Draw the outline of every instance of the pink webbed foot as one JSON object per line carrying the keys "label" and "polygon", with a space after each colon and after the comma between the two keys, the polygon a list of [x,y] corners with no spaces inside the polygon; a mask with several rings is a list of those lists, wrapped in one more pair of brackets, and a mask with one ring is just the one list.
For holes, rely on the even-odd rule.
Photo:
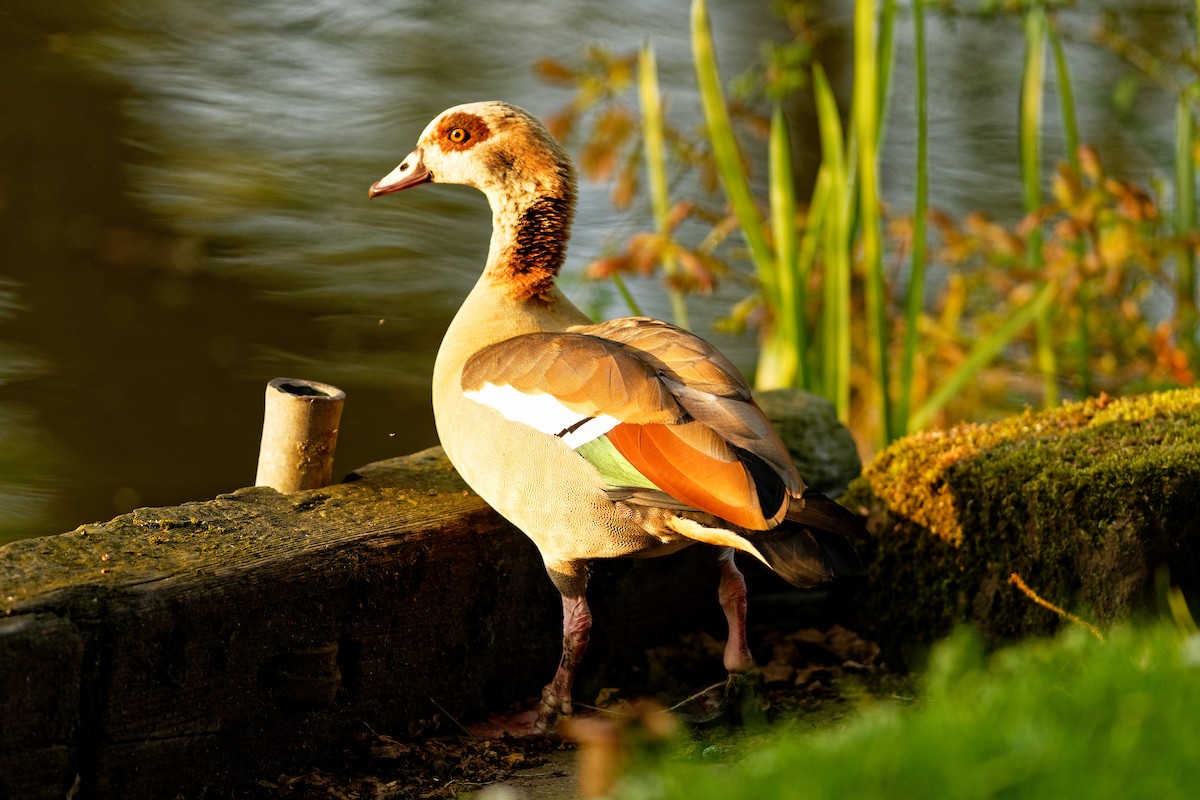
{"label": "pink webbed foot", "polygon": [[570,597],[564,595],[562,599],[563,607],[563,647],[560,662],[552,681],[544,687],[537,709],[506,715],[495,715],[467,729],[475,736],[536,736],[552,734],[559,719],[572,714],[571,696],[575,674],[587,646],[591,624],[591,614],[584,596]]}

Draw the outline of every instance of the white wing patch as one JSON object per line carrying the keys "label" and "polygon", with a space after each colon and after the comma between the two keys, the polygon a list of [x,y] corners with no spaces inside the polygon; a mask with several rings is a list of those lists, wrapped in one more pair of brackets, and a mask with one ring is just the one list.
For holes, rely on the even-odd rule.
{"label": "white wing patch", "polygon": [[543,393],[525,394],[511,386],[486,383],[479,390],[463,392],[466,398],[495,409],[507,419],[527,425],[547,434],[561,438],[573,449],[602,436],[618,424],[620,420],[605,414],[590,417],[568,408],[552,395]]}

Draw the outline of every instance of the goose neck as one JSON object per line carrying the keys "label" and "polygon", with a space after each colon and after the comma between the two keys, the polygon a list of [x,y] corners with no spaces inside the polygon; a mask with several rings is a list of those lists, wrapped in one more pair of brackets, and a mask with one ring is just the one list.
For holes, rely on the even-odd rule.
{"label": "goose neck", "polygon": [[493,214],[493,227],[486,273],[491,282],[504,288],[517,299],[545,304],[552,302],[554,282],[565,259],[575,201],[574,193],[569,187],[565,190],[517,196],[509,195],[490,198]]}

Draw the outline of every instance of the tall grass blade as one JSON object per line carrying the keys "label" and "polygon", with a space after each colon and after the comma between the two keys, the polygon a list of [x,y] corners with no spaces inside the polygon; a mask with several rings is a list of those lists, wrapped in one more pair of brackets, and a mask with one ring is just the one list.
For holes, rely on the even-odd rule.
{"label": "tall grass blade", "polygon": [[1179,340],[1193,363],[1200,361],[1200,346],[1197,342],[1197,287],[1195,250],[1187,240],[1196,230],[1196,171],[1195,167],[1196,121],[1193,106],[1200,93],[1200,84],[1193,84],[1180,94],[1176,108],[1175,179],[1175,229],[1180,241],[1176,272],[1175,300]]}
{"label": "tall grass blade", "polygon": [[738,145],[729,116],[719,75],[709,19],[704,0],[694,0],[692,7],[692,39],[695,68],[709,141],[713,149],[713,156],[732,208],[739,222],[756,265],[771,265],[771,254],[763,229],[762,220],[756,206],[742,162]]}
{"label": "tall grass blade", "polygon": [[[652,211],[658,234],[665,242],[670,236],[669,223],[670,205],[667,179],[663,112],[658,80],[655,54],[651,43],[647,41],[639,53],[638,86],[641,109],[642,133]],[[670,248],[664,248],[662,266],[668,278],[668,291],[674,324],[689,330],[690,326],[685,296],[672,282],[679,272],[678,262]]]}
{"label": "tall grass blade", "polygon": [[[888,110],[892,70],[894,65],[895,20],[897,12],[897,0],[882,0],[879,7],[879,15],[876,53],[878,97],[877,118],[880,122],[877,131],[877,146],[882,147],[889,115]],[[915,5],[921,1],[916,0]]]}
{"label": "tall grass blade", "polygon": [[[1025,210],[1030,213],[1042,204],[1040,131],[1043,114],[1045,43],[1045,13],[1040,5],[1036,5],[1025,14],[1025,56],[1020,99],[1019,136],[1021,171]],[[1040,262],[1040,250],[1030,256]]]}
{"label": "tall grass blade", "polygon": [[884,445],[892,439],[888,358],[888,326],[886,304],[886,282],[883,270],[881,218],[878,169],[880,95],[879,91],[874,0],[856,0],[854,30],[854,87],[852,116],[857,142],[857,183],[864,272],[866,317],[868,340],[868,364],[873,381],[874,402],[880,422],[879,444]]}
{"label": "tall grass blade", "polygon": [[[817,257],[821,250],[829,205],[830,183],[828,171],[823,169],[818,171],[806,218],[803,234],[799,240],[796,273],[798,292],[797,302],[803,315],[808,307],[807,287],[817,265]],[[823,396],[823,378],[820,366],[816,359],[823,356],[822,342],[823,330],[818,327],[813,330],[814,338],[810,340],[809,335],[810,328],[807,319],[802,319],[798,330],[803,346],[801,357],[804,367],[802,388]]]}
{"label": "tall grass blade", "polygon": [[[691,29],[694,64],[707,133],[718,173],[749,249],[766,302],[773,310],[779,307],[780,292],[773,253],[765,233],[765,223],[755,203],[744,168],[722,89],[708,14],[704,0],[693,0],[691,8]],[[756,385],[760,388],[776,388],[792,386],[795,381],[793,372],[788,372],[788,364],[779,360],[783,351],[774,341],[773,327],[767,331],[756,374]]]}
{"label": "tall grass blade", "polygon": [[835,98],[823,69],[817,63],[813,70],[813,82],[822,150],[822,165],[818,176],[817,191],[824,199],[821,249],[824,254],[823,306],[821,323],[822,355],[822,395],[833,403],[841,420],[848,421],[850,406],[850,346],[851,342],[850,301],[851,274],[850,239],[852,200],[844,143],[844,134]]}
{"label": "tall grass blade", "polygon": [[775,246],[775,264],[780,303],[775,312],[775,320],[783,346],[791,352],[793,386],[804,387],[808,384],[806,358],[807,348],[805,310],[805,275],[800,274],[799,243],[797,233],[797,209],[789,130],[781,107],[777,105],[773,112],[769,141],[769,195],[772,236]]}
{"label": "tall grass blade", "polygon": [[1063,127],[1064,139],[1068,162],[1074,171],[1078,173],[1080,169],[1079,150],[1081,144],[1079,135],[1073,83],[1061,37],[1058,31],[1055,18],[1050,18],[1046,32],[1055,66]]}
{"label": "tall grass blade", "polygon": [[[1048,19],[1047,34],[1053,56],[1058,85],[1064,138],[1069,166],[1077,176],[1080,172],[1080,141],[1074,97],[1073,83],[1061,37],[1058,31],[1056,16]],[[1075,346],[1080,389],[1084,395],[1092,394],[1092,380],[1090,356],[1091,346],[1090,319],[1090,287],[1086,281],[1081,283],[1078,291],[1079,305],[1079,324]],[[1080,240],[1074,247],[1077,263],[1082,263],[1087,247]]]}
{"label": "tall grass blade", "polygon": [[[1190,84],[1182,94],[1177,108],[1176,177],[1178,199],[1176,212],[1177,228],[1184,229],[1190,234],[1196,230],[1195,171],[1196,145],[1196,129],[1195,104],[1200,95],[1200,82]],[[1200,319],[1197,310],[1196,254],[1194,246],[1184,244],[1177,270],[1176,295],[1180,339],[1193,365],[1200,364],[1200,342],[1198,338]],[[1200,0],[1196,0],[1194,11],[1194,40],[1193,63],[1200,59]]]}
{"label": "tall grass blade", "polygon": [[[1026,46],[1021,95],[1019,134],[1021,168],[1026,212],[1032,212],[1042,205],[1040,136],[1043,108],[1046,26],[1045,8],[1037,3],[1026,12],[1025,23]],[[1051,309],[1047,307],[1046,314],[1036,319],[1036,359],[1043,386],[1043,403],[1047,406],[1058,405],[1057,370],[1049,317]],[[1028,260],[1030,269],[1039,270],[1042,266],[1041,244],[1042,240],[1040,228],[1030,231]]]}
{"label": "tall grass blade", "polygon": [[620,273],[614,271],[611,275],[611,279],[616,286],[624,301],[629,309],[631,314],[635,316],[644,316],[644,312],[628,288]]}
{"label": "tall grass blade", "polygon": [[924,308],[927,231],[928,187],[928,102],[924,12],[924,0],[914,0],[912,11],[914,39],[915,93],[917,133],[916,146],[916,180],[913,219],[911,266],[905,301],[904,337],[893,432],[898,436],[906,434],[911,428],[909,417],[912,401],[916,355],[919,341],[919,327]]}

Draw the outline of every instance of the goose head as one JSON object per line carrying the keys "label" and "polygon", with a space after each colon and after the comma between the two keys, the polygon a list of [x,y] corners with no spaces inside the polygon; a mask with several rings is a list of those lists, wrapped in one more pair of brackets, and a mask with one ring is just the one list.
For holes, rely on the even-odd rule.
{"label": "goose head", "polygon": [[483,191],[495,209],[499,200],[517,200],[521,206],[545,196],[574,200],[574,171],[567,154],[539,120],[519,107],[496,100],[455,106],[439,114],[423,131],[414,150],[392,171],[369,188],[369,197],[375,197],[431,182],[468,185]]}

